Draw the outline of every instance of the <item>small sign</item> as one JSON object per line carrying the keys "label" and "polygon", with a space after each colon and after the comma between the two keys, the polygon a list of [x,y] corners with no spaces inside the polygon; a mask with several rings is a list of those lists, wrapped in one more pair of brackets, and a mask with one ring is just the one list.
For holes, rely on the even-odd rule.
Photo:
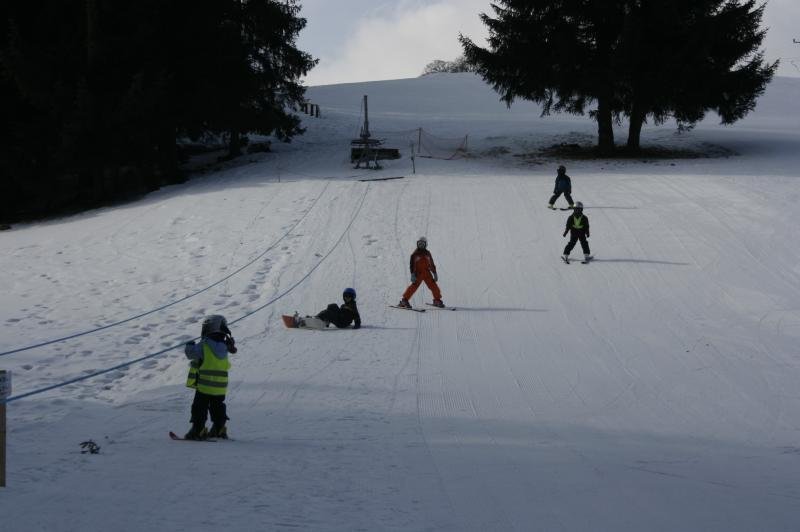
{"label": "small sign", "polygon": [[0,398],[5,398],[11,395],[12,388],[11,379],[11,371],[0,370]]}

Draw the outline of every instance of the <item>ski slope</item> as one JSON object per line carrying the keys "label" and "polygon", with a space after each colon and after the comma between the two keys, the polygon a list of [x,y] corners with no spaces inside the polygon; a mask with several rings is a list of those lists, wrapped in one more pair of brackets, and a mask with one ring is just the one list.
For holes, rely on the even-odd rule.
{"label": "ski slope", "polygon": [[[0,369],[12,370],[15,397],[95,373],[105,373],[8,403],[7,487],[0,491],[2,531],[285,530],[796,531],[800,514],[800,252],[795,244],[800,172],[799,79],[778,78],[752,115],[734,127],[720,128],[710,119],[681,136],[669,125],[644,129],[644,144],[711,151],[716,157],[613,161],[548,159],[535,153],[541,146],[592,139],[593,123],[570,116],[540,117],[537,107],[522,102],[507,110],[478,78],[466,74],[310,88],[310,100],[321,105],[322,119],[306,119],[306,136],[131,203],[0,232],[0,353],[107,326],[93,333],[0,357]],[[167,431],[187,431],[192,391],[184,387],[187,364],[179,345],[198,335],[203,315],[224,313],[238,342],[227,400],[231,442],[170,442]],[[417,126],[450,139],[469,134],[470,157],[449,161],[417,158],[415,175],[407,154],[378,171],[353,170],[348,159],[349,139],[358,135],[361,95],[369,94],[371,127],[393,141]],[[566,213],[545,208],[560,162],[573,179],[573,197],[586,205],[594,263],[560,262]],[[445,302],[459,310],[416,313],[392,309],[408,282],[408,258],[419,235],[428,236]],[[279,321],[282,313],[315,313],[339,298],[344,286],[356,287],[363,324],[361,330],[289,331]],[[101,447],[99,454],[81,454],[79,443],[91,439]],[[431,297],[423,286],[411,302],[421,307]]]}

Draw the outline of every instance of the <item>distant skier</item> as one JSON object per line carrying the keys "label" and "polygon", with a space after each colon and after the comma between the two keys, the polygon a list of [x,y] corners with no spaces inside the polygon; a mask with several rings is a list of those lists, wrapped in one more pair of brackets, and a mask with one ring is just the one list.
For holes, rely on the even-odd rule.
{"label": "distant skier", "polygon": [[410,257],[410,263],[411,283],[405,291],[397,306],[404,308],[411,308],[410,299],[423,281],[432,293],[433,297],[433,305],[439,307],[444,307],[440,290],[437,284],[438,278],[435,264],[431,254],[427,249],[427,238],[423,236],[417,240],[417,247]]}
{"label": "distant skier", "polygon": [[569,254],[579,240],[585,257],[585,261],[589,261],[591,258],[589,245],[587,240],[590,235],[590,229],[588,217],[583,214],[583,204],[579,201],[574,206],[573,213],[568,217],[563,235],[565,237],[570,232],[570,240],[564,249],[562,258],[565,262],[569,262]]}
{"label": "distant skier", "polygon": [[352,322],[354,329],[359,329],[361,325],[361,320],[356,301],[356,291],[352,288],[345,288],[342,295],[344,302],[341,307],[334,303],[329,304],[327,308],[319,313],[315,316],[326,322],[326,326],[331,323],[338,328],[344,328],[349,327]]}
{"label": "distant skier", "polygon": [[559,196],[563,193],[565,198],[568,202],[570,208],[573,208],[573,201],[571,195],[571,178],[566,173],[566,166],[560,165],[557,170],[557,176],[555,182],[554,192],[551,198],[550,198],[548,207],[551,209],[555,209],[554,205]]}
{"label": "distant skier", "polygon": [[[191,428],[184,438],[192,440],[202,440],[208,438],[220,438],[227,439],[226,421],[229,419],[226,414],[225,398],[228,381],[228,372],[231,366],[228,353],[236,353],[235,341],[224,317],[220,315],[210,315],[203,322],[201,332],[201,341],[197,344],[192,340],[185,345],[185,356],[191,360],[186,386],[196,390],[191,409]],[[213,426],[209,432],[205,426],[209,412]]]}

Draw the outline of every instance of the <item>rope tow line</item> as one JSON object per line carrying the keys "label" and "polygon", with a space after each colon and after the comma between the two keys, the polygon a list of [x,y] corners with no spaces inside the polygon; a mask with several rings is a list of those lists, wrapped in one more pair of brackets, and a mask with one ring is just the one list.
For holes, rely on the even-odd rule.
{"label": "rope tow line", "polygon": [[306,212],[287,232],[260,254],[249,262],[225,277],[206,287],[177,300],[159,307],[122,320],[92,329],[62,337],[46,341],[1,352],[0,356],[9,355],[61,342],[90,334],[114,327],[143,317],[165,309],[187,300],[200,294],[226,281],[239,273],[257,261],[274,248],[292,232],[306,217],[311,212],[330,184],[329,179],[320,193]]}
{"label": "rope tow line", "polygon": [[[158,351],[115,366],[70,379],[66,381],[6,398],[5,400],[0,399],[0,404],[13,402],[21,399],[40,394],[104,374],[125,368],[140,362],[163,354],[169,351],[183,346],[186,342],[181,342]],[[243,320],[257,313],[286,296],[307,279],[339,246],[347,234],[360,213],[370,187],[367,185],[359,203],[350,221],[339,238],[325,255],[301,278],[286,290],[264,304],[236,319],[228,323],[233,324]],[[199,336],[193,339],[198,340]]]}

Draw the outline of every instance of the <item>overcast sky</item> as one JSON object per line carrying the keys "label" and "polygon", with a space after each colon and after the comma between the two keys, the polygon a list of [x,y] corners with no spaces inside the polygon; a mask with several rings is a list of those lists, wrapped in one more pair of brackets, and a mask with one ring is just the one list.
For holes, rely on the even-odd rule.
{"label": "overcast sky", "polygon": [[[320,60],[319,65],[309,73],[305,81],[311,85],[416,77],[420,74],[426,64],[435,59],[451,60],[462,54],[457,38],[459,31],[483,46],[487,32],[477,16],[481,12],[491,12],[489,0],[302,0],[302,14],[309,22],[298,40],[298,46]],[[800,76],[800,45],[792,42],[793,38],[800,40],[800,0],[770,0],[767,6],[763,23],[769,30],[764,45],[767,60],[782,59],[778,75],[789,76]]]}

